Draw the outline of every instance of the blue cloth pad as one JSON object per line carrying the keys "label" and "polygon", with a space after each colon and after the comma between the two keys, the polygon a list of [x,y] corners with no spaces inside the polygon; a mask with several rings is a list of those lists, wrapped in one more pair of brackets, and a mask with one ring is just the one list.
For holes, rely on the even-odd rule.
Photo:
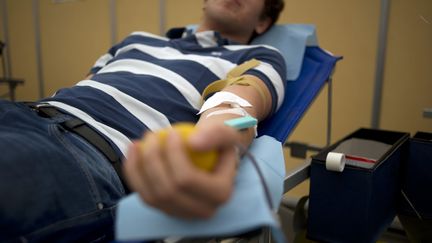
{"label": "blue cloth pad", "polygon": [[[285,169],[283,153],[281,143],[269,136],[263,136],[254,140],[249,151],[255,158],[264,177],[266,185],[269,189],[273,204],[273,209],[269,208],[261,181],[253,164],[246,156],[241,161],[235,183],[235,189],[229,201],[211,218],[207,220],[186,220],[170,216],[144,203],[137,194],[132,194],[119,202],[116,224],[116,241],[127,241],[163,239],[170,237],[185,237],[189,238],[234,235],[265,226],[269,226],[277,231],[279,225],[274,212],[278,208],[283,192],[283,182],[285,174]],[[281,234],[275,236],[277,241],[282,241]]]}

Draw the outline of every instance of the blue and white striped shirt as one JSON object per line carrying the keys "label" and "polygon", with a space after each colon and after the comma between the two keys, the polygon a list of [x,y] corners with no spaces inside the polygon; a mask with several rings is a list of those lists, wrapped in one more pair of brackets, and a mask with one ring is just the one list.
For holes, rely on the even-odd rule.
{"label": "blue and white striped shirt", "polygon": [[266,46],[239,45],[222,38],[217,32],[207,31],[194,34],[183,34],[182,38],[170,39],[143,32],[134,32],[120,43],[112,47],[109,52],[98,59],[90,72],[94,74],[91,80],[82,80],[72,87],[59,90],[54,96],[43,101],[72,114],[86,122],[102,134],[124,155],[127,147],[131,140],[139,138],[147,130],[154,130],[170,126],[170,124],[180,121],[196,122],[200,118],[196,115],[199,109],[201,93],[211,82],[225,78],[228,72],[237,65],[254,58],[261,61],[260,65],[245,73],[255,75],[265,82],[271,93],[273,103],[272,112],[276,111],[281,104],[284,97],[285,77],[285,66],[282,56],[276,50]]}

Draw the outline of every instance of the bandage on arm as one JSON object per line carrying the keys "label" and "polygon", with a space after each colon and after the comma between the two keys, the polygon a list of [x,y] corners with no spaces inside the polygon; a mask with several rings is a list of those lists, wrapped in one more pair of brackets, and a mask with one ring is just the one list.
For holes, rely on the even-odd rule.
{"label": "bandage on arm", "polygon": [[264,82],[258,78],[254,76],[250,75],[242,75],[240,79],[232,84],[224,88],[224,91],[232,92],[238,95],[248,101],[252,104],[252,108],[247,108],[248,113],[251,114],[259,120],[263,120],[271,112],[272,101],[270,92]]}
{"label": "bandage on arm", "polygon": [[[267,117],[271,110],[272,104],[271,94],[264,82],[259,78],[255,76],[245,74],[247,70],[254,68],[261,64],[257,59],[252,59],[237,66],[227,73],[226,78],[212,83],[203,91],[202,95],[203,109],[200,110],[201,116],[197,126],[210,122],[219,122],[223,123],[227,120],[243,116],[251,116],[260,121]],[[242,139],[244,147],[248,147],[252,140],[256,134],[256,127],[241,132]],[[216,92],[225,92],[233,95],[224,94],[208,102],[212,104],[206,103],[208,97]],[[234,100],[236,104],[230,104],[230,102],[223,102],[223,99]],[[218,105],[214,105],[216,99],[222,99],[222,102],[218,101]]]}
{"label": "bandage on arm", "polygon": [[[261,99],[261,103],[257,103],[258,107],[255,108],[260,111],[265,111],[263,112],[258,112],[258,118],[262,118],[261,115],[266,118],[271,108],[271,98],[270,93],[267,87],[264,82],[255,76],[251,75],[245,75],[246,71],[247,71],[260,65],[261,62],[255,59],[251,59],[235,67],[227,73],[226,77],[227,78],[215,81],[207,86],[204,90],[202,94],[202,104],[209,95],[219,91],[228,91],[231,89],[229,87],[239,86],[243,86],[255,89],[256,92],[260,95]],[[244,91],[238,94],[240,97]],[[236,94],[236,92],[233,93]]]}
{"label": "bandage on arm", "polygon": [[246,106],[242,107],[247,111],[247,113],[261,121],[270,113],[271,107],[272,102],[270,92],[264,82],[258,78],[254,76],[250,75],[242,75],[240,81],[241,82],[235,82],[223,88],[222,92],[228,92],[234,94],[250,103],[250,106]]}
{"label": "bandage on arm", "polygon": [[[197,126],[207,122],[219,122],[223,123],[227,120],[247,115],[257,118],[259,121],[264,119],[270,113],[271,107],[271,96],[269,91],[263,81],[254,76],[248,75],[243,75],[254,82],[261,87],[261,89],[265,94],[261,94],[256,87],[249,85],[234,84],[226,87],[221,91],[228,92],[233,94],[248,102],[250,106],[247,105],[240,108],[247,113],[243,113],[234,107],[226,103],[221,103],[221,104],[206,110],[200,114],[201,116]],[[240,132],[242,138],[242,142],[244,146],[248,147],[250,143],[255,136],[255,128],[251,128],[246,131]],[[262,97],[266,97],[265,105]]]}

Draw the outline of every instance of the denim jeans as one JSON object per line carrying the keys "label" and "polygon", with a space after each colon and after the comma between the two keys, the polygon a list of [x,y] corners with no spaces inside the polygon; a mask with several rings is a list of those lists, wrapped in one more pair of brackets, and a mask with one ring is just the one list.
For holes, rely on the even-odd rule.
{"label": "denim jeans", "polygon": [[118,177],[108,160],[95,148],[79,136],[64,129],[59,123],[72,118],[68,115],[62,115],[52,118],[44,118],[23,104],[0,100],[0,242],[101,242],[113,240],[114,216],[116,204],[124,194],[124,190]]}

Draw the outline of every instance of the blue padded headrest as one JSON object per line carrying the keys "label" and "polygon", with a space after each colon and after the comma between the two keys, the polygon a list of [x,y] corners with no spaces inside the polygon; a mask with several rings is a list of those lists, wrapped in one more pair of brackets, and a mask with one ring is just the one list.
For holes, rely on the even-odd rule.
{"label": "blue padded headrest", "polygon": [[297,79],[300,73],[306,46],[318,46],[315,28],[315,25],[301,24],[279,24],[275,25],[265,33],[255,38],[250,44],[262,44],[274,47],[280,51],[285,60],[287,68],[287,80],[293,81]]}
{"label": "blue padded headrest", "polygon": [[[297,79],[300,73],[306,46],[318,46],[318,43],[316,35],[315,26],[308,24],[276,24],[263,34],[255,38],[251,43],[255,45],[269,45],[279,50],[284,58],[287,66],[287,80],[292,81]],[[185,28],[195,31],[198,25],[189,25]]]}

